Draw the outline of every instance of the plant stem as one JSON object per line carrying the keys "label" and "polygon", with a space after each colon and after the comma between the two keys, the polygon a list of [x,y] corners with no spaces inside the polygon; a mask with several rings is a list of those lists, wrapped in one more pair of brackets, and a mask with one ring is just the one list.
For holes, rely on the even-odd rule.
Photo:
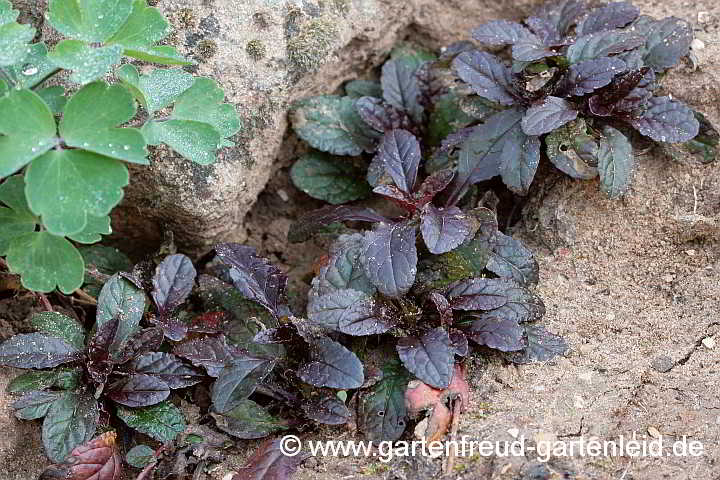
{"label": "plant stem", "polygon": [[9,75],[5,69],[1,68],[0,69],[0,76],[2,76],[7,82],[10,86],[10,88],[15,87],[15,83],[11,77]]}
{"label": "plant stem", "polygon": [[46,296],[42,293],[36,293],[37,296],[40,300],[44,308],[49,312],[53,312],[54,310],[51,304]]}
{"label": "plant stem", "polygon": [[41,87],[43,83],[63,70],[59,68],[55,69],[50,72],[44,77],[39,81],[37,83],[33,88],[32,86],[32,90],[35,90]]}
{"label": "plant stem", "polygon": [[457,434],[459,426],[460,415],[460,411],[462,407],[462,397],[458,396],[452,403],[452,421],[450,433],[450,445],[456,448],[449,448],[447,460],[445,468],[445,475],[448,476],[453,473],[457,452]]}
{"label": "plant stem", "polygon": [[86,303],[92,305],[97,305],[97,300],[93,297],[81,289],[77,289],[74,293],[81,299]]}

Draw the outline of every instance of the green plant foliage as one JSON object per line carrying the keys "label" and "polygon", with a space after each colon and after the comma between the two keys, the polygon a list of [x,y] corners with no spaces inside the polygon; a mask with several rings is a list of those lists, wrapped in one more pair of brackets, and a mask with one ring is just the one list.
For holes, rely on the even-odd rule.
{"label": "green plant foliage", "polygon": [[186,426],[184,417],[181,411],[170,402],[166,401],[151,406],[142,408],[132,408],[118,407],[117,413],[119,418],[129,426],[161,442],[168,442],[173,440],[176,436],[184,431]]}
{"label": "green plant foliage", "polygon": [[326,201],[332,204],[340,204],[364,198],[370,194],[370,187],[361,171],[353,166],[349,161],[317,152],[305,155],[295,162],[290,172],[293,183],[303,191],[314,198]]}
{"label": "green plant foliage", "polygon": [[[46,292],[59,288],[67,294],[82,286],[84,263],[74,244],[94,244],[113,232],[109,214],[122,199],[130,177],[125,162],[149,166],[148,145],[167,144],[185,158],[206,166],[214,162],[218,149],[235,145],[228,139],[240,130],[240,122],[233,105],[224,103],[224,91],[210,78],[197,78],[179,69],[154,69],[141,76],[132,64],[116,69],[116,83],[107,83],[107,75],[125,56],[166,65],[190,64],[172,46],[156,45],[167,37],[171,26],[158,9],[148,6],[146,0],[50,0],[46,19],[64,37],[49,51],[44,42],[31,43],[35,30],[15,22],[19,14],[7,0],[0,0],[0,175],[0,255],[7,255],[12,272],[21,274],[24,287]],[[44,82],[63,70],[72,71],[68,81],[82,85],[67,96],[64,85],[43,86]],[[173,105],[170,116],[160,116],[159,111]],[[138,103],[148,115],[138,115]]]}

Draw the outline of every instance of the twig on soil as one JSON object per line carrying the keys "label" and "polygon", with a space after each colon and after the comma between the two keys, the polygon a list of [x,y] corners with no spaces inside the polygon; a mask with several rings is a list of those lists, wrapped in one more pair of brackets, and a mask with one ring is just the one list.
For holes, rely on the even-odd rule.
{"label": "twig on soil", "polygon": [[457,434],[459,427],[460,414],[462,406],[462,399],[459,395],[452,403],[452,415],[453,415],[450,433],[450,445],[455,447],[453,448],[449,448],[447,453],[448,455],[445,470],[445,476],[450,475],[453,473],[457,452]]}
{"label": "twig on soil", "polygon": [[42,304],[46,311],[51,312],[55,311],[54,310],[51,304],[46,296],[42,293],[36,293],[37,298],[39,298]]}
{"label": "twig on soil", "polygon": [[91,305],[97,305],[97,300],[93,297],[81,289],[77,289],[74,293],[83,301],[78,303],[83,303]]}

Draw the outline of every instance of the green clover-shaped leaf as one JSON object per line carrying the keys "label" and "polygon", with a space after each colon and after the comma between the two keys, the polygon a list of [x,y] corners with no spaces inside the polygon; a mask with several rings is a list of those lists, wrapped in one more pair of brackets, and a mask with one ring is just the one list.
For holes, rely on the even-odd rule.
{"label": "green clover-shaped leaf", "polygon": [[21,283],[26,289],[43,292],[49,292],[58,287],[64,294],[69,294],[82,285],[84,272],[84,262],[78,250],[65,238],[53,235],[48,232],[31,232],[14,238],[10,243],[6,258],[11,271],[21,275]]}
{"label": "green clover-shaped leaf", "polygon": [[142,129],[149,144],[165,143],[183,156],[203,166],[214,162],[216,149],[233,144],[225,139],[240,130],[240,121],[233,105],[224,103],[224,93],[214,80],[202,77],[196,79],[192,87],[186,90],[176,101],[170,120],[164,121],[149,121]]}
{"label": "green clover-shaped leaf", "polygon": [[109,216],[100,216],[88,215],[85,228],[80,232],[75,234],[69,235],[69,238],[76,242],[84,244],[92,244],[98,242],[102,239],[102,235],[108,235],[112,233],[111,222]]}
{"label": "green clover-shaped leaf", "polygon": [[119,161],[83,150],[53,150],[32,162],[26,173],[26,196],[31,210],[42,217],[43,223],[49,232],[55,235],[71,235],[78,234],[86,228],[89,214],[100,217],[108,215],[112,208],[119,203],[123,196],[123,188],[130,182],[127,167]]}
{"label": "green clover-shaped leaf", "polygon": [[46,103],[35,93],[29,90],[13,90],[0,99],[0,135],[0,177],[10,176],[35,158],[43,154],[53,146],[56,133],[55,119],[52,112]]}
{"label": "green clover-shaped leaf", "polygon": [[193,86],[194,80],[192,75],[180,69],[155,69],[150,74],[141,76],[133,65],[127,64],[117,70],[116,75],[133,93],[137,99],[151,115],[157,111],[171,104],[184,92]]}
{"label": "green clover-shaped leaf", "polygon": [[145,139],[139,130],[132,128],[116,128],[117,125],[125,123],[135,116],[136,106],[131,93],[125,88],[119,85],[111,86],[103,82],[96,82],[86,86],[74,95],[67,103],[59,129],[60,134],[67,145],[133,163],[149,165]]}
{"label": "green clover-shaped leaf", "polygon": [[16,237],[34,231],[38,222],[37,218],[30,210],[25,199],[25,195],[24,190],[25,186],[23,177],[20,175],[16,175],[5,180],[0,186],[0,202],[7,207],[0,207],[0,255],[6,255],[11,240]]}
{"label": "green clover-shaped leaf", "polygon": [[65,89],[61,86],[54,86],[36,90],[35,92],[44,100],[54,114],[58,114],[62,113],[67,102],[67,98],[65,96]]}
{"label": "green clover-shaped leaf", "polygon": [[67,37],[88,42],[104,42],[110,38],[126,23],[133,9],[132,0],[51,0],[47,17],[52,26]]}
{"label": "green clover-shaped leaf", "polygon": [[172,46],[155,46],[155,44],[165,38],[169,31],[169,24],[158,9],[147,6],[145,0],[134,0],[132,8],[132,12],[127,21],[106,43],[123,46],[125,55],[145,61],[173,65],[184,65],[192,63],[180,55]]}
{"label": "green clover-shaped leaf", "polygon": [[29,26],[19,24],[15,22],[19,12],[12,9],[12,6],[8,0],[0,0],[0,67],[9,66],[22,60],[28,54],[27,45],[33,38],[35,34],[35,29]]}
{"label": "green clover-shaped leaf", "polygon": [[96,48],[81,40],[63,40],[57,44],[52,52],[48,56],[57,66],[74,72],[69,79],[74,83],[85,84],[100,79],[109,71],[112,66],[120,62],[123,51],[122,46],[114,45]]}
{"label": "green clover-shaped leaf", "polygon": [[27,48],[27,55],[19,62],[7,67],[6,70],[18,88],[32,88],[44,81],[47,77],[57,69],[57,65],[48,58],[48,53],[47,46],[43,43],[34,43]]}

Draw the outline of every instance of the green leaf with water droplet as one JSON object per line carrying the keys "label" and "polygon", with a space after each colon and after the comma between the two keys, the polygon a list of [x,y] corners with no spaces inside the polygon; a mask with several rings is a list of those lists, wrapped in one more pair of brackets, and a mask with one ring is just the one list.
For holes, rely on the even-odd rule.
{"label": "green leaf with water droplet", "polygon": [[53,51],[48,54],[48,58],[57,66],[74,72],[70,77],[71,81],[81,84],[85,84],[99,79],[107,73],[112,66],[120,62],[123,50],[121,46],[92,47],[83,41],[75,40],[63,40],[56,45]]}
{"label": "green leaf with water droplet", "polygon": [[180,410],[167,400],[152,406],[141,408],[129,408],[118,406],[117,413],[118,417],[128,425],[136,430],[164,443],[172,441],[176,436],[184,431],[186,427],[184,416]]}
{"label": "green leaf with water droplet", "polygon": [[17,87],[24,88],[32,88],[36,86],[46,79],[58,67],[48,57],[48,53],[47,46],[41,42],[29,45],[27,55],[19,62],[6,68],[7,72],[11,76]]}
{"label": "green leaf with water droplet", "polygon": [[134,0],[132,12],[125,24],[106,43],[111,44],[119,44],[125,49],[125,55],[145,61],[164,64],[177,65],[191,64],[192,63],[180,55],[172,46],[153,46],[166,37],[170,29],[169,24],[158,9],[147,6],[145,0]]}
{"label": "green leaf with water droplet", "polygon": [[202,165],[212,164],[216,160],[215,153],[219,146],[222,137],[212,125],[203,122],[180,120],[169,120],[161,122],[151,121],[145,124],[142,130],[149,144],[154,145],[165,143],[182,156]]}
{"label": "green leaf with water droplet", "polygon": [[76,242],[84,244],[92,244],[102,240],[102,235],[110,235],[112,232],[110,216],[96,216],[88,214],[85,228],[78,233],[68,235],[70,239]]}
{"label": "green leaf with water droplet", "polygon": [[133,163],[148,165],[146,142],[141,132],[134,128],[119,128],[115,126],[125,123],[135,116],[136,106],[133,96],[127,89],[119,85],[109,85],[104,82],[97,82],[85,86],[70,99],[65,107],[64,116],[59,128],[60,133],[67,145],[87,150],[106,156]]}
{"label": "green leaf with water droplet", "polygon": [[23,177],[19,175],[7,178],[0,186],[0,202],[8,207],[0,207],[0,255],[6,255],[11,240],[16,237],[34,231],[38,222],[37,217],[30,211],[26,201],[24,191],[25,185]]}
{"label": "green leaf with water droplet", "polygon": [[212,125],[224,139],[230,137],[240,130],[240,121],[234,106],[228,103],[223,103],[225,95],[223,91],[213,79],[202,77],[198,77],[190,89],[185,91],[176,102],[172,115],[172,119],[197,121]]}
{"label": "green leaf with water droplet", "polygon": [[35,93],[29,90],[13,90],[7,96],[0,98],[0,139],[0,178],[11,175],[35,158],[43,154],[53,146],[52,140],[56,133],[56,125],[52,112],[45,102]]}
{"label": "green leaf with water droplet", "polygon": [[66,459],[71,451],[76,447],[88,441],[94,436],[99,418],[99,411],[97,402],[91,395],[66,392],[53,403],[48,412],[43,423],[42,436],[46,454],[54,462],[59,463]]}
{"label": "green leaf with water droplet", "polygon": [[44,390],[52,386],[57,378],[57,374],[53,371],[38,371],[30,370],[14,378],[8,385],[6,389],[7,393],[18,393]]}
{"label": "green leaf with water droplet", "polygon": [[30,321],[31,325],[38,331],[65,340],[79,351],[84,349],[85,345],[85,337],[86,333],[83,327],[76,320],[58,312],[42,312],[33,315]]}
{"label": "green leaf with water droplet", "polygon": [[9,66],[22,60],[27,54],[27,45],[33,38],[35,34],[35,29],[27,25],[18,24],[15,21],[18,15],[18,11],[12,9],[10,4],[4,0],[0,2],[0,67]]}
{"label": "green leaf with water droplet", "polygon": [[128,19],[132,10],[132,0],[50,0],[49,9],[47,19],[54,28],[67,37],[88,42],[104,42],[118,32]]}
{"label": "green leaf with water droplet", "polygon": [[155,69],[150,74],[141,76],[133,65],[127,64],[116,70],[116,76],[132,91],[134,95],[147,111],[151,114],[173,103],[179,96],[193,85],[194,79],[192,75],[180,69]]}
{"label": "green leaf with water droplet", "polygon": [[66,90],[61,86],[55,86],[36,90],[36,92],[46,103],[54,114],[61,114],[67,102],[67,99],[64,95]]}
{"label": "green leaf with water droplet", "polygon": [[84,270],[84,263],[82,257],[75,247],[65,238],[53,235],[48,232],[32,232],[14,238],[10,243],[6,259],[11,271],[21,275],[21,282],[24,287],[30,290],[42,292],[52,292],[57,286],[64,294],[70,294],[82,285]]}
{"label": "green leaf with water droplet", "polygon": [[123,189],[129,182],[129,174],[126,166],[121,162],[89,152],[80,150],[53,150],[32,162],[26,173],[26,196],[31,210],[42,217],[43,223],[49,232],[55,235],[71,235],[82,232],[86,228],[88,215],[92,215],[100,217],[108,215],[112,208],[119,203],[123,196]]}

